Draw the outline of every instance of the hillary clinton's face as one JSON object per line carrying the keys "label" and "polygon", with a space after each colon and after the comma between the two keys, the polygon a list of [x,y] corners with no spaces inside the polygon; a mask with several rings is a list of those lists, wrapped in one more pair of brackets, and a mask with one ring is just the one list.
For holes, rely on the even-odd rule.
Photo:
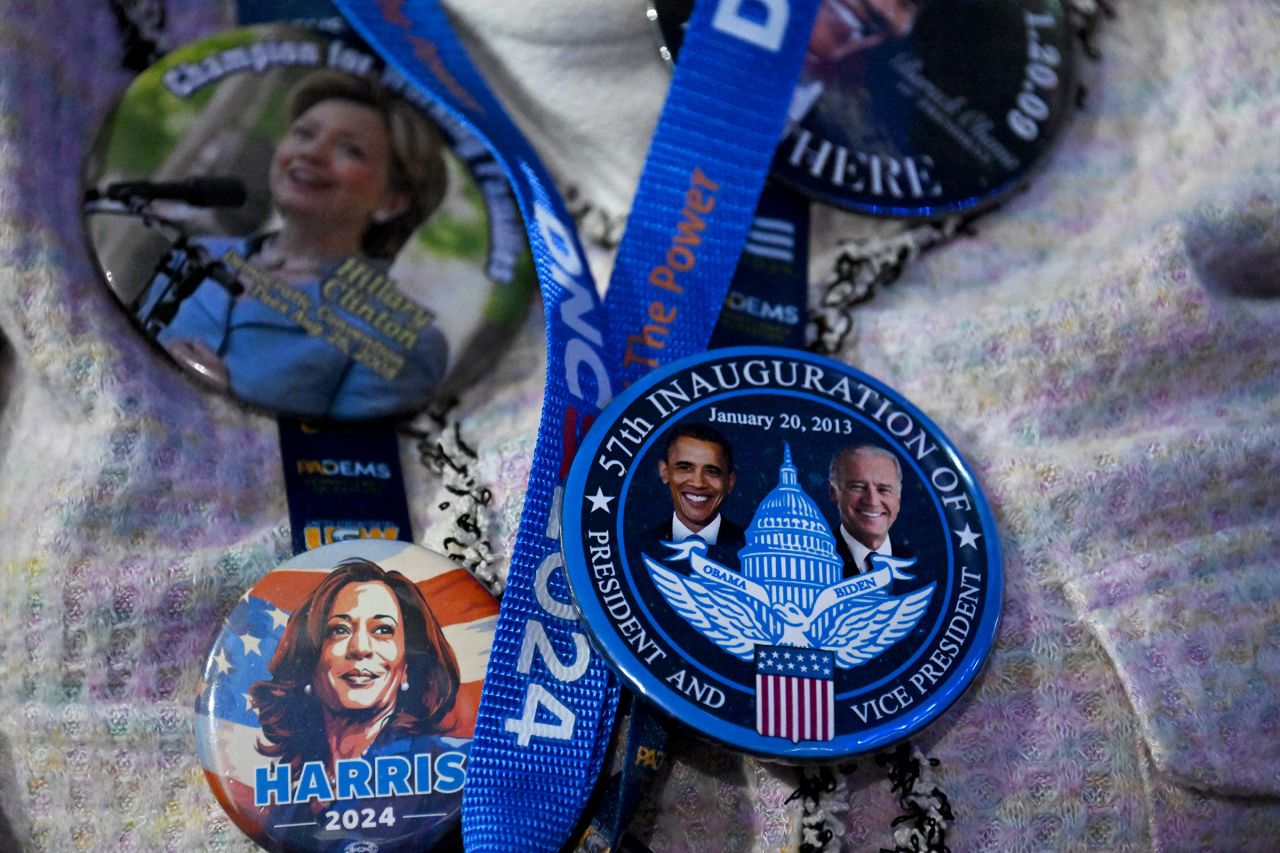
{"label": "hillary clinton's face", "polygon": [[362,234],[375,218],[384,220],[404,211],[408,197],[390,187],[392,155],[390,137],[382,114],[371,106],[341,99],[328,99],[312,105],[293,122],[273,155],[270,177],[273,201],[284,218]]}
{"label": "hillary clinton's face", "polygon": [[380,711],[394,706],[397,694],[405,678],[406,663],[403,616],[395,595],[385,583],[374,581],[347,585],[338,592],[325,625],[320,653],[313,679],[317,697],[330,710],[364,711]]}

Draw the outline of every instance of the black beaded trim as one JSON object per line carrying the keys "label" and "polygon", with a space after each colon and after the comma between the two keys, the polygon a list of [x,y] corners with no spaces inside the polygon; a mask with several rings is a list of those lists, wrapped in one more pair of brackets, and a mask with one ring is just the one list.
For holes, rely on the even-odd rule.
{"label": "black beaded trim", "polygon": [[440,479],[445,490],[454,496],[437,504],[438,511],[451,513],[454,532],[441,543],[444,555],[468,569],[496,595],[501,595],[504,584],[495,567],[496,560],[488,534],[487,513],[493,497],[491,489],[482,484],[475,469],[479,456],[463,437],[459,423],[449,417],[459,401],[450,398],[433,406],[406,431],[416,437],[419,460],[426,469]]}
{"label": "black beaded trim", "polygon": [[615,249],[619,246],[627,220],[627,215],[613,214],[596,205],[584,196],[580,188],[574,184],[562,188],[566,209],[575,222],[582,238],[596,246],[606,249]]}
{"label": "black beaded trim", "polygon": [[867,238],[848,242],[836,257],[829,277],[816,304],[809,309],[807,336],[810,351],[830,356],[840,352],[852,328],[852,309],[870,300],[880,288],[890,286],[900,278],[907,267],[923,251],[945,242],[958,233],[972,233],[969,225],[974,217],[953,217],[937,223],[920,224],[892,237]]}
{"label": "black beaded trim", "polygon": [[950,853],[946,843],[946,828],[954,819],[949,797],[935,784],[926,791],[917,790],[926,765],[930,768],[938,768],[940,761],[912,750],[909,743],[905,742],[891,752],[878,754],[875,758],[876,764],[887,769],[892,791],[898,795],[898,802],[904,813],[891,822],[891,827],[896,828],[905,825],[909,830],[910,845],[898,842],[894,849],[881,848],[881,853]]}
{"label": "black beaded trim", "polygon": [[[939,760],[927,757],[906,741],[874,757],[875,765],[886,769],[892,792],[896,794],[902,814],[891,821],[891,834],[896,840],[894,848],[880,847],[880,853],[951,853],[946,841],[946,829],[954,819],[949,797],[938,786],[930,784],[931,770],[941,765]],[[835,838],[822,806],[823,796],[836,792],[840,785],[840,776],[847,776],[857,769],[856,762],[802,768],[801,784],[786,802],[800,800],[802,805],[802,835],[799,853],[822,853]]]}
{"label": "black beaded trim", "polygon": [[1086,56],[1097,61],[1101,57],[1101,53],[1096,44],[1095,40],[1103,18],[1112,19],[1116,17],[1115,9],[1110,0],[1068,0],[1067,5],[1069,17],[1075,29],[1075,33]]}
{"label": "black beaded trim", "polygon": [[164,0],[109,0],[120,36],[122,54],[121,65],[131,71],[141,72],[156,62],[164,52],[158,47],[166,26],[167,14]]}

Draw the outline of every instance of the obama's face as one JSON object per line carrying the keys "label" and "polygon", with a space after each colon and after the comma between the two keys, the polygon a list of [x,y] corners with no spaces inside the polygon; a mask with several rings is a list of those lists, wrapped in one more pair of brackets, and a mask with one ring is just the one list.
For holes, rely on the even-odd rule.
{"label": "obama's face", "polygon": [[805,65],[808,75],[824,77],[832,73],[838,64],[853,54],[892,39],[909,35],[918,12],[915,0],[823,0],[819,8],[810,41],[807,46]]}
{"label": "obama's face", "polygon": [[669,487],[676,515],[685,526],[694,531],[700,530],[714,520],[721,505],[736,483],[736,474],[730,469],[724,450],[716,443],[682,435],[674,441],[668,450],[666,458],[658,463],[661,481]]}

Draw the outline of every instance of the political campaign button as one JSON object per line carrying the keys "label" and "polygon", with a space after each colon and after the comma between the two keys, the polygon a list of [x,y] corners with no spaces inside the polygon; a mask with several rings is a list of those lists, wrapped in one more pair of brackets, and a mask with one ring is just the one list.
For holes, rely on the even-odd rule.
{"label": "political campaign button", "polygon": [[[990,205],[1021,184],[1051,147],[1068,112],[1073,94],[1073,35],[1060,0],[822,0],[774,165],[774,176],[816,199],[857,212],[894,217],[927,218]],[[651,0],[651,18],[657,23],[664,56],[677,53],[693,0]]]}
{"label": "political campaign button", "polygon": [[889,387],[855,370],[820,356],[785,349],[745,347],[713,351],[673,363],[644,377],[614,401],[586,435],[571,468],[563,503],[564,565],[585,629],[627,686],[670,717],[733,749],[785,760],[829,760],[890,745],[930,723],[959,697],[977,674],[994,640],[1001,606],[1002,572],[997,530],[980,486],[954,446],[931,421]]}
{"label": "political campaign button", "polygon": [[109,288],[139,328],[200,383],[272,412],[311,419],[362,420],[411,415],[436,397],[469,385],[493,362],[530,303],[535,284],[525,234],[509,184],[487,147],[338,24],[318,29],[289,22],[228,31],[173,52],[135,79],[100,133],[85,165],[84,219],[89,243]]}
{"label": "political campaign button", "polygon": [[231,610],[208,655],[196,708],[196,737],[200,763],[216,798],[239,828],[265,848],[297,851],[422,850],[448,836],[458,824],[467,760],[498,610],[497,602],[477,580],[442,556],[405,542],[364,539],[328,545],[296,556],[262,578]]}

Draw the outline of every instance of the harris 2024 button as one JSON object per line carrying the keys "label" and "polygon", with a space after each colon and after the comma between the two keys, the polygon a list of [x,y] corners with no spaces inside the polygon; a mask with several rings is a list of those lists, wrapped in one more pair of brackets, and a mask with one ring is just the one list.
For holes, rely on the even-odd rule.
{"label": "harris 2024 button", "polygon": [[814,355],[779,348],[722,349],[677,362],[646,376],[614,401],[586,436],[571,469],[563,506],[565,567],[586,628],[626,685],[669,716],[732,748],[787,760],[827,760],[878,748],[903,739],[934,720],[963,693],[982,665],[996,632],[1003,589],[997,530],[981,489],[959,453],[933,423],[890,388],[842,364]]}
{"label": "harris 2024 button", "polygon": [[365,539],[324,546],[298,555],[263,577],[232,609],[209,654],[195,711],[198,755],[215,796],[237,826],[266,849],[296,851],[422,851],[453,833],[459,821],[467,758],[499,605],[478,581],[443,557],[405,542]]}
{"label": "harris 2024 button", "polygon": [[[862,213],[900,217],[932,217],[991,204],[1020,185],[1052,146],[1073,98],[1073,35],[1060,0],[822,0],[773,170],[774,176],[816,199]],[[692,0],[651,0],[651,16],[658,22],[666,56],[678,50],[682,27],[692,8]]]}

